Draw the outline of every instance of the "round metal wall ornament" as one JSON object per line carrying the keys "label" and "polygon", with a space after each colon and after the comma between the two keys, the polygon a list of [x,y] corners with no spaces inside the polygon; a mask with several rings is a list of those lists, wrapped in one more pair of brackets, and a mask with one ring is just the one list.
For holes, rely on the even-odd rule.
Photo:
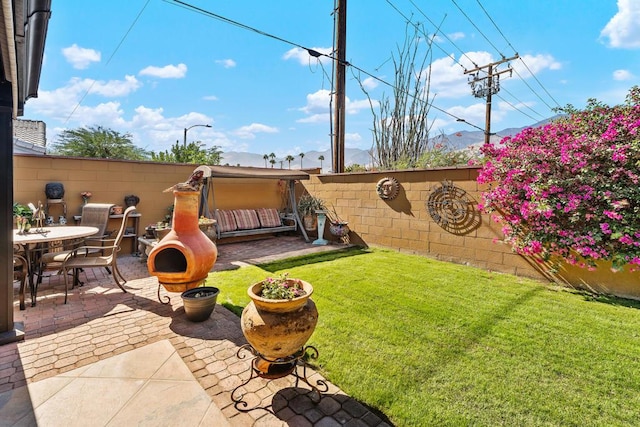
{"label": "round metal wall ornament", "polygon": [[380,198],[387,200],[392,200],[398,196],[399,190],[399,183],[396,178],[390,177],[386,177],[377,182],[376,190]]}
{"label": "round metal wall ornament", "polygon": [[464,234],[478,227],[480,223],[479,215],[466,191],[456,186],[450,181],[445,180],[440,187],[434,188],[425,205],[432,219],[441,227],[447,231],[454,234]]}

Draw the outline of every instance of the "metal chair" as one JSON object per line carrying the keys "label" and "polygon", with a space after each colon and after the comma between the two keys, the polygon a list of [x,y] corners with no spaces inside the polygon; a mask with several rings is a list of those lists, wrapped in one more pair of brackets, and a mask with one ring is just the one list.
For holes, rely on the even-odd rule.
{"label": "metal chair", "polygon": [[[79,225],[84,226],[90,226],[98,228],[97,233],[84,239],[82,244],[86,246],[93,246],[99,244],[102,240],[107,238],[111,234],[106,231],[108,224],[110,212],[114,204],[87,203],[83,206],[81,220]],[[37,284],[41,283],[44,271],[54,269],[59,271],[61,265],[73,248],[73,246],[79,246],[76,244],[71,247],[67,247],[52,245],[44,252],[40,256],[38,268],[38,275]],[[90,251],[91,255],[101,254],[103,250],[94,249]],[[111,271],[107,267],[107,272],[111,275]]]}
{"label": "metal chair", "polygon": [[[19,304],[20,310],[25,310],[25,298],[24,294],[27,280],[28,276],[29,266],[28,262],[24,256],[17,254],[13,254],[13,280],[20,280],[19,295]],[[33,294],[32,296],[32,303],[33,301]]]}
{"label": "metal chair", "polygon": [[[65,303],[66,305],[69,286],[68,272],[73,271],[73,286],[79,285],[79,272],[81,269],[94,268],[111,268],[114,281],[123,292],[127,292],[123,286],[126,282],[126,280],[119,271],[117,265],[117,254],[120,249],[120,245],[125,232],[128,216],[136,210],[133,205],[125,210],[120,227],[115,238],[116,239],[99,239],[100,245],[90,246],[81,246],[70,251],[65,258],[60,268],[64,276],[65,284]],[[96,256],[95,250],[99,252]]]}

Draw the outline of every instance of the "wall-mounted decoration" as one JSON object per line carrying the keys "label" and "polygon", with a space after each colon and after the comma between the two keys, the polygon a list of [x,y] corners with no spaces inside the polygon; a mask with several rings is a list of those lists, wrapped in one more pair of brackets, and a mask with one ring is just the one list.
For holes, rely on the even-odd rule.
{"label": "wall-mounted decoration", "polygon": [[387,200],[392,200],[397,197],[399,190],[399,183],[396,178],[390,177],[383,177],[376,185],[376,190],[380,198]]}
{"label": "wall-mounted decoration", "polygon": [[444,180],[440,186],[433,189],[426,203],[426,207],[431,217],[440,227],[453,234],[465,234],[480,226],[480,215],[466,191],[456,186],[450,181]]}

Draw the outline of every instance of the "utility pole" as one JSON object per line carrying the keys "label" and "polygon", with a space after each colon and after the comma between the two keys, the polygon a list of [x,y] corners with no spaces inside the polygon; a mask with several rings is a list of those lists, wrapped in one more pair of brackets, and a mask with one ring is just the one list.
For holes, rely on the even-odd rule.
{"label": "utility pole", "polygon": [[336,14],[334,18],[337,22],[336,29],[336,50],[335,55],[337,59],[335,65],[335,82],[334,103],[336,110],[334,117],[334,126],[332,146],[333,150],[332,163],[333,173],[344,173],[344,158],[345,114],[345,89],[346,85],[345,81],[346,71],[346,48],[347,0],[337,0]]}
{"label": "utility pole", "polygon": [[[499,76],[507,72],[512,73],[512,69],[509,65],[507,69],[495,72],[494,67],[506,62],[517,59],[519,57],[517,53],[512,58],[503,58],[502,60],[495,62],[469,70],[465,70],[464,74],[470,74],[469,83],[471,86],[473,95],[478,98],[486,98],[485,134],[485,144],[490,143],[491,113],[492,95],[498,93],[500,89]],[[484,77],[479,77],[480,70],[487,69],[487,75]]]}

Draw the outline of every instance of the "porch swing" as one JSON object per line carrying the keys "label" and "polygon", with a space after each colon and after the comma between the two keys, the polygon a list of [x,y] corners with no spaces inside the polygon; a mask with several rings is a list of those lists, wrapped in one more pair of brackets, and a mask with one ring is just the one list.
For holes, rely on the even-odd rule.
{"label": "porch swing", "polygon": [[[297,208],[297,203],[295,195],[295,180],[309,180],[309,173],[297,170],[269,169],[247,167],[209,166],[203,165],[195,169],[204,171],[204,183],[202,187],[200,199],[199,216],[217,220],[215,225],[217,239],[268,234],[300,230],[306,242],[311,242],[302,224]],[[256,208],[224,210],[216,208],[214,189],[214,178],[275,179],[285,181],[288,192],[288,200],[284,212],[274,208],[260,206]]]}

